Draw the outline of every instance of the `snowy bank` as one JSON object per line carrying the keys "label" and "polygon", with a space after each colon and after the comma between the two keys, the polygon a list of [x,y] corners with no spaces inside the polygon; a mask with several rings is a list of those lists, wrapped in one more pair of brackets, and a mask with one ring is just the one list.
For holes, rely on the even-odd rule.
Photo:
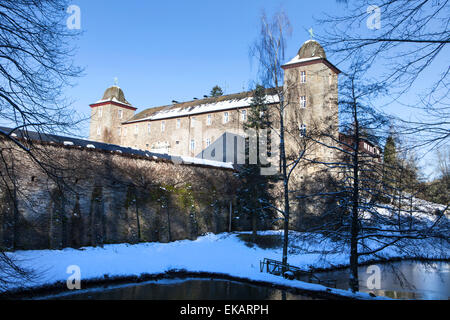
{"label": "snowy bank", "polygon": [[[243,241],[239,239],[239,233],[225,233],[215,235],[210,233],[195,240],[184,240],[167,243],[113,244],[102,247],[87,247],[79,249],[17,251],[8,255],[16,260],[20,266],[34,269],[38,275],[37,279],[25,284],[13,284],[7,289],[11,291],[42,287],[65,282],[69,276],[66,272],[68,266],[75,265],[80,267],[81,273],[81,283],[85,280],[89,280],[115,278],[165,273],[170,270],[183,270],[194,273],[211,273],[231,276],[237,279],[248,279],[254,281],[267,282],[279,285],[292,287],[312,292],[324,292],[359,299],[373,299],[370,295],[363,293],[354,294],[349,291],[325,287],[321,285],[294,280],[288,280],[278,276],[260,272],[259,262],[265,258],[280,260],[281,254],[281,248],[263,249],[257,246],[250,247]],[[305,269],[347,265],[348,257],[345,253],[337,253],[333,255],[328,255],[326,261],[319,253],[300,251],[295,240],[296,232],[291,232],[292,241],[290,250],[289,263]],[[282,236],[280,231],[265,231],[260,234]],[[395,251],[390,251],[385,256],[397,257]],[[442,258],[439,252],[429,258]],[[310,249],[316,245],[312,241]]]}

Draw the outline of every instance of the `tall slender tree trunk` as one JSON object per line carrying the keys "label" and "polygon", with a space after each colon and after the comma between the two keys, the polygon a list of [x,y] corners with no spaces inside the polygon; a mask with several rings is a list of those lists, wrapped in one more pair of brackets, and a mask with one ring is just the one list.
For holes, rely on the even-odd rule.
{"label": "tall slender tree trunk", "polygon": [[142,241],[141,240],[141,232],[140,221],[139,210],[138,201],[137,192],[136,190],[135,197],[135,212],[136,216],[137,230],[137,234],[138,242]]}
{"label": "tall slender tree trunk", "polygon": [[[289,217],[290,213],[288,185],[287,166],[286,156],[285,151],[285,147],[284,120],[283,109],[281,109],[280,116],[280,156],[282,164],[283,185],[284,195],[284,236],[283,245],[282,262],[285,266],[287,264],[289,235],[288,236],[289,228]],[[283,267],[283,274],[285,271]]]}
{"label": "tall slender tree trunk", "polygon": [[353,175],[352,206],[351,232],[350,243],[351,248],[350,249],[350,278],[349,285],[353,293],[359,291],[358,266],[358,241],[359,225],[358,227],[359,219],[358,215],[359,199],[359,144],[360,140],[359,131],[359,124],[357,114],[357,105],[355,100],[354,102],[354,115],[353,113],[355,129],[354,134],[354,147],[352,160],[353,168]]}

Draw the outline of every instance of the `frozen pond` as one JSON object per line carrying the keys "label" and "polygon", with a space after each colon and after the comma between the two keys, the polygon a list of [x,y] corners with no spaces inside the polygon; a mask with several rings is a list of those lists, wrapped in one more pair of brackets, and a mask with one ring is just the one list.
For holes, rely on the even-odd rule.
{"label": "frozen pond", "polygon": [[[365,292],[372,292],[377,295],[398,299],[430,299],[434,300],[441,299],[445,300],[450,299],[450,262],[434,262],[402,261],[382,264],[376,264],[380,269],[380,289],[369,289],[367,286],[367,280],[374,273],[367,273],[369,266],[363,266],[359,268],[360,291]],[[349,270],[340,270],[316,274],[320,278],[337,279],[337,288],[348,289]]]}
{"label": "frozen pond", "polygon": [[152,281],[141,283],[135,283],[123,285],[111,285],[67,293],[43,298],[46,299],[72,299],[77,300],[81,299],[108,300],[127,300],[131,299],[136,300],[280,300],[284,299],[291,300],[309,300],[313,298],[307,296],[297,295],[278,289],[233,281],[207,278],[209,279],[177,279]]}

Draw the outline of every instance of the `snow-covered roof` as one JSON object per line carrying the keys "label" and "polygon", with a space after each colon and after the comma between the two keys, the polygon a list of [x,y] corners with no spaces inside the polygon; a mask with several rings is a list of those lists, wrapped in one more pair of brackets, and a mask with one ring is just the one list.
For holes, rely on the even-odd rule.
{"label": "snow-covered roof", "polygon": [[[166,109],[161,110],[147,117],[140,119],[127,121],[127,123],[132,123],[132,122],[148,120],[157,120],[178,117],[198,114],[239,108],[246,107],[250,106],[252,99],[251,97],[241,99],[229,100],[212,103],[207,103],[203,104],[190,108],[182,108],[182,107]],[[267,103],[271,104],[280,102],[277,95],[271,95],[266,97]]]}
{"label": "snow-covered roof", "polygon": [[[125,122],[125,124],[140,121],[145,121],[158,120],[192,115],[240,108],[247,107],[252,103],[253,91],[239,93],[215,97],[210,97],[186,102],[178,103],[171,105],[152,108],[149,108],[139,113],[132,118]],[[266,89],[266,102],[269,104],[279,103],[279,99],[274,88]]]}
{"label": "snow-covered roof", "polygon": [[288,62],[283,65],[289,65],[298,63],[311,61],[318,60],[322,59],[322,57],[316,57],[304,58],[300,58],[298,54],[295,57]]}

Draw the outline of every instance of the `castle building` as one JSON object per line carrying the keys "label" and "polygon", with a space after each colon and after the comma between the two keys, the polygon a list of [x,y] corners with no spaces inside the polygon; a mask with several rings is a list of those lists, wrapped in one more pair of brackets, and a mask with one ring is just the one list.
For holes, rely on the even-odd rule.
{"label": "castle building", "polygon": [[[247,121],[253,93],[252,91],[194,100],[180,103],[175,101],[170,105],[149,108],[137,113],[137,108],[127,101],[122,90],[117,86],[112,86],[105,91],[102,99],[90,105],[91,109],[90,140],[120,145],[160,153],[183,156],[212,158],[223,161],[214,157],[214,152],[204,152],[216,145],[228,145],[223,140],[232,137],[241,137],[245,135],[243,124]],[[287,106],[286,110],[287,128],[294,129],[301,133],[316,126],[330,126],[332,133],[338,140],[338,92],[337,87],[339,70],[327,60],[325,51],[316,40],[308,40],[302,46],[295,57],[284,65],[284,79],[283,84]],[[274,88],[267,88],[266,93],[266,103],[275,107],[279,102],[279,98]],[[286,146],[288,151],[295,152],[294,144],[288,136]],[[314,151],[316,155],[327,156],[330,151],[323,149]],[[224,155],[223,160],[227,159]]]}

